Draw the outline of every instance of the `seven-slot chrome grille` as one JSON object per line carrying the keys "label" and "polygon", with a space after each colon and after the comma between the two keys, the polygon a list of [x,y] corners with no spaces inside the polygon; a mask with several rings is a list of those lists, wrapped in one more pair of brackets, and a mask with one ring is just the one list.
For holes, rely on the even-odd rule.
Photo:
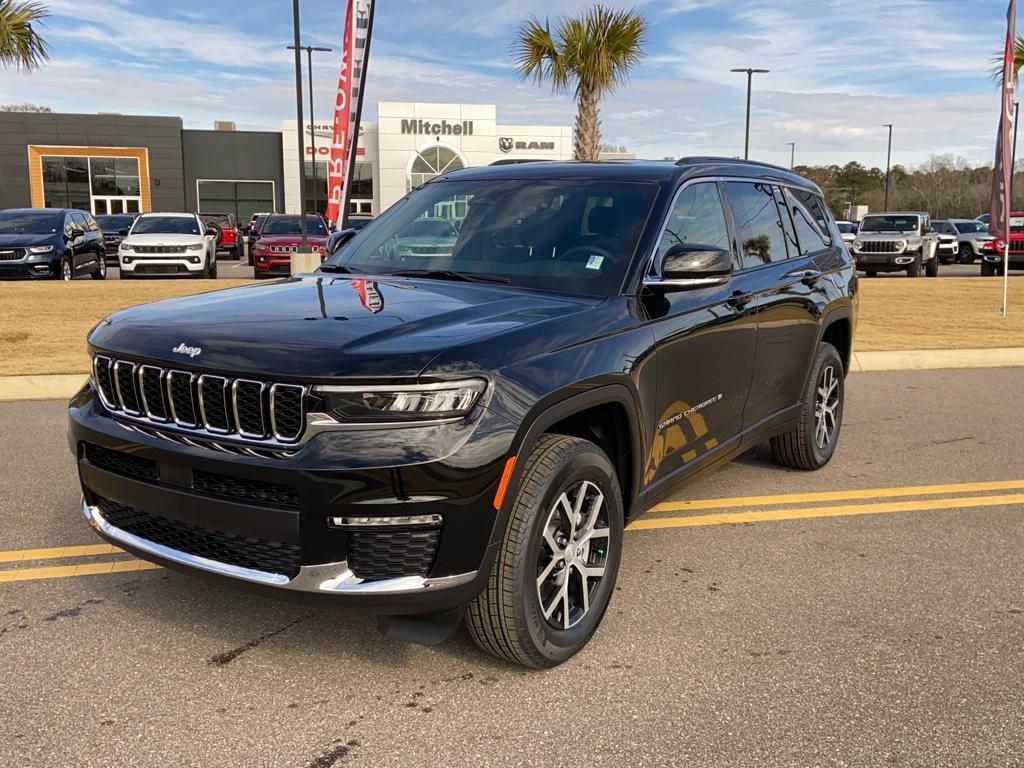
{"label": "seven-slot chrome grille", "polygon": [[299,385],[226,377],[115,359],[97,354],[93,360],[93,376],[102,402],[109,410],[158,425],[171,425],[188,430],[201,431],[215,435],[239,437],[248,440],[293,443],[301,438],[305,422],[306,387]]}

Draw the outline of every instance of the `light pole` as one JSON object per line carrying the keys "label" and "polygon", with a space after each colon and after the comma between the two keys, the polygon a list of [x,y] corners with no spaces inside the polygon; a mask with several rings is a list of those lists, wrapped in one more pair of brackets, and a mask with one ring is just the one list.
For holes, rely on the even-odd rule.
{"label": "light pole", "polygon": [[795,165],[795,142],[787,142],[787,144],[791,149],[791,157],[790,170],[793,170]]}
{"label": "light pole", "polygon": [[754,68],[734,68],[729,71],[736,73],[746,73],[747,77],[746,117],[745,144],[744,159],[749,159],[750,120],[751,108],[752,74],[757,73],[767,73],[771,70]]}
{"label": "light pole", "polygon": [[[312,152],[313,200],[313,210],[319,214],[318,202],[317,167],[317,158],[315,142],[315,125],[314,112],[312,56],[312,52],[329,52],[334,50],[328,47],[308,46],[299,47],[307,52],[308,64],[309,95],[310,133],[310,143]],[[286,46],[290,49],[295,49],[295,46]]]}
{"label": "light pole", "polygon": [[308,242],[305,212],[304,183],[305,172],[304,145],[303,137],[304,129],[302,96],[301,49],[299,0],[293,0],[293,27],[295,63],[296,94],[297,106],[297,140],[299,175],[299,200],[300,248],[302,252],[307,252]]}
{"label": "light pole", "polygon": [[884,206],[885,211],[889,211],[889,193],[890,181],[891,159],[892,136],[893,126],[892,124],[883,124],[883,127],[888,127],[888,142],[887,159],[885,179]]}

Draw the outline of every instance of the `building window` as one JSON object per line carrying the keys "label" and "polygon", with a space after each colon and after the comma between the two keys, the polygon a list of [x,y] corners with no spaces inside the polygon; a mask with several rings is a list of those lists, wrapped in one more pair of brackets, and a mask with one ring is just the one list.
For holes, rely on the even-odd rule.
{"label": "building window", "polygon": [[457,170],[466,167],[464,160],[457,150],[444,144],[437,143],[420,150],[414,157],[409,168],[407,183],[408,189],[414,188],[445,172]]}
{"label": "building window", "polygon": [[197,195],[198,209],[200,213],[234,213],[239,222],[248,222],[254,213],[267,213],[276,211],[274,199],[274,183],[269,181],[197,180]]}
{"label": "building window", "polygon": [[97,214],[139,212],[141,207],[140,161],[135,157],[94,157],[78,156],[41,156],[43,187],[43,204],[47,207],[80,209]]}
{"label": "building window", "polygon": [[[350,182],[349,197],[351,201],[359,201],[358,209],[350,205],[350,212],[371,213],[374,193],[373,182],[373,162],[357,159],[353,176]],[[328,193],[328,164],[324,162],[316,162],[316,182],[314,187],[313,174],[313,162],[306,161],[304,171],[305,175],[304,192],[306,204],[309,210],[314,210],[314,199],[316,212],[323,214],[325,212]]]}

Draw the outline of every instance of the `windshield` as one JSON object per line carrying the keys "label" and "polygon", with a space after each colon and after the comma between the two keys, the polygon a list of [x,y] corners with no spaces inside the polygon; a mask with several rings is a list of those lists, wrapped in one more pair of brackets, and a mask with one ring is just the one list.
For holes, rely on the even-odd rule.
{"label": "windshield", "polygon": [[199,235],[200,233],[196,219],[192,217],[176,216],[143,216],[137,220],[130,234],[176,234]]}
{"label": "windshield", "polygon": [[917,231],[919,222],[919,217],[915,215],[882,215],[878,216],[868,216],[862,219],[860,226],[860,232],[880,232],[891,231],[902,232]]}
{"label": "windshield", "polygon": [[852,223],[844,222],[837,222],[836,225],[839,230],[841,234],[852,234],[856,232],[856,227]]}
{"label": "windshield", "polygon": [[955,222],[954,225],[957,230],[961,233],[988,233],[987,226],[983,223],[978,221],[970,221],[968,222]]}
{"label": "windshield", "polygon": [[1019,232],[1024,231],[1024,216],[1010,216],[1009,221],[1010,226],[1010,230],[1014,232]]}
{"label": "windshield", "polygon": [[129,229],[135,220],[135,216],[119,215],[101,215],[96,217],[97,224],[101,231],[111,232],[115,233],[122,229]]}
{"label": "windshield", "polygon": [[0,215],[0,234],[22,234],[45,235],[55,234],[61,231],[63,227],[63,214],[43,213],[9,213]]}
{"label": "windshield", "polygon": [[538,180],[479,180],[430,182],[391,208],[361,235],[347,242],[327,263],[378,275],[412,272],[446,271],[483,279],[490,277],[522,287],[596,295],[618,294],[658,188],[653,184],[604,181]]}
{"label": "windshield", "polygon": [[[269,217],[263,225],[260,231],[262,235],[300,235],[300,220],[298,216],[293,217]],[[306,222],[307,234],[325,236],[327,233],[322,221],[319,217],[307,217]]]}
{"label": "windshield", "polygon": [[957,235],[957,230],[950,222],[944,221],[933,221],[932,224],[933,228],[940,234]]}

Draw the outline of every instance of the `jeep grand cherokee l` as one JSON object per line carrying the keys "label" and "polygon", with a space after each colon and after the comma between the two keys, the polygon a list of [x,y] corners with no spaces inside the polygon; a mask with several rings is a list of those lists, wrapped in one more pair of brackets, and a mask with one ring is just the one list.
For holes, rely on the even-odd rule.
{"label": "jeep grand cherokee l", "polygon": [[[816,185],[785,170],[753,163],[703,158],[672,162],[540,163],[471,168],[444,174],[417,188],[343,245],[315,272],[276,282],[169,300],[116,312],[90,332],[93,377],[70,403],[70,446],[78,461],[85,516],[101,537],[145,559],[283,596],[317,598],[374,612],[388,635],[431,644],[445,639],[465,614],[474,640],[497,657],[537,668],[562,663],[585,645],[607,609],[623,554],[624,525],[681,484],[766,440],[781,465],[810,471],[827,464],[837,447],[844,407],[844,383],[855,326],[857,281],[845,247]],[[425,217],[450,217],[462,213],[455,244],[441,253],[409,256],[393,247]]]}

